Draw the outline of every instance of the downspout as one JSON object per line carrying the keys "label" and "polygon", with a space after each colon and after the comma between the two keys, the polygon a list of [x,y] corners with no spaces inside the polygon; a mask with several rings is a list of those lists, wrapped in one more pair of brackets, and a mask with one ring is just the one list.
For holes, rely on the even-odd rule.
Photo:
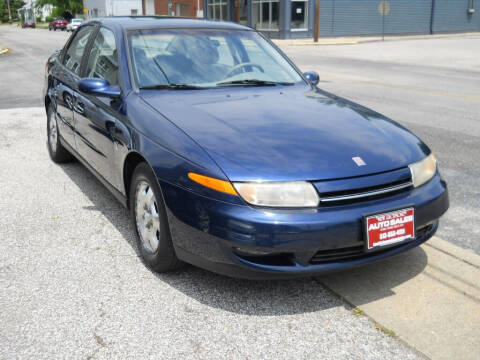
{"label": "downspout", "polygon": [[430,34],[433,34],[434,25],[435,7],[436,0],[432,0],[431,11],[430,31]]}

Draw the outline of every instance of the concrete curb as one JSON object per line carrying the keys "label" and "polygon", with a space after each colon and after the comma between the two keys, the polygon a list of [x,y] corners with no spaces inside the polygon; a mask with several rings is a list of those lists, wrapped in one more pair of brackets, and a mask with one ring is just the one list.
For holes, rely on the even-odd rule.
{"label": "concrete curb", "polygon": [[327,287],[353,306],[358,308],[375,322],[392,331],[404,342],[431,359],[451,359],[459,356],[464,359],[475,359],[480,352],[480,276],[480,256],[434,237],[427,243],[408,252],[383,262],[363,267],[353,271],[331,275],[318,279]]}
{"label": "concrete curb", "polygon": [[313,42],[313,39],[272,39],[273,42],[280,46],[308,46],[331,45],[351,45],[370,42],[383,41],[395,41],[411,39],[428,39],[447,38],[456,37],[475,36],[479,36],[480,32],[471,32],[467,33],[456,33],[427,35],[385,36],[386,37],[378,36],[364,36],[340,37],[320,38],[318,43]]}
{"label": "concrete curb", "polygon": [[455,258],[479,269],[480,269],[480,256],[471,252],[454,245],[437,237],[433,237],[432,239],[425,244],[425,246],[430,246],[437,250],[445,253]]}

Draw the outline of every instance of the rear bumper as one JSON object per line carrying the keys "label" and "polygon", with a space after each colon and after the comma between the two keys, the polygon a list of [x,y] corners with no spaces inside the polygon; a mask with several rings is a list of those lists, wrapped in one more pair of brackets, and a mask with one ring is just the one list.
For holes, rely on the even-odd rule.
{"label": "rear bumper", "polygon": [[[430,182],[420,187],[384,198],[345,205],[329,206],[306,210],[276,210],[258,209],[248,206],[236,205],[207,198],[165,183],[161,184],[167,206],[170,228],[175,249],[180,259],[211,271],[235,277],[259,279],[285,278],[321,274],[354,267],[384,259],[413,248],[428,240],[438,229],[438,220],[448,209],[449,203],[446,183],[437,174]],[[372,253],[365,253],[361,250],[350,257],[312,263],[312,257],[318,253],[346,249],[363,249],[364,241],[362,215],[408,206],[415,206],[415,224],[417,231],[417,239]]]}

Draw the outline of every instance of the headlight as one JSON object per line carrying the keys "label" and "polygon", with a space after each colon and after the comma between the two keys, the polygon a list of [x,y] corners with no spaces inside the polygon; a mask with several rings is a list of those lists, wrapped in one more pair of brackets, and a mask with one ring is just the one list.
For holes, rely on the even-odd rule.
{"label": "headlight", "polygon": [[240,196],[247,202],[253,205],[273,207],[316,207],[320,201],[317,193],[312,184],[308,182],[249,182],[244,183],[233,183],[234,187]]}
{"label": "headlight", "polygon": [[436,173],[436,167],[437,161],[433,153],[422,160],[416,163],[409,165],[410,171],[411,171],[412,179],[414,187],[417,187],[422,185],[429,181]]}

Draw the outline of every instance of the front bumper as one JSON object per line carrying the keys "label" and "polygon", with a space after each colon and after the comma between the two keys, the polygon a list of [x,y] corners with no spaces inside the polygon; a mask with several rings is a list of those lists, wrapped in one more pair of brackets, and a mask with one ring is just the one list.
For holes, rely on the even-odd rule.
{"label": "front bumper", "polygon": [[[432,237],[438,227],[438,220],[448,209],[449,203],[446,183],[437,174],[430,182],[418,188],[409,190],[383,198],[344,205],[328,206],[305,210],[282,210],[262,209],[222,202],[201,196],[181,188],[160,182],[164,194],[171,233],[176,252],[180,259],[211,271],[235,277],[258,279],[283,278],[312,275],[341,270],[385,259],[419,245]],[[372,253],[358,252],[358,248],[363,248],[364,241],[362,217],[366,214],[381,212],[414,205],[415,209],[415,224],[417,231],[417,239]],[[357,251],[350,257],[336,258],[318,263],[311,260],[315,255],[344,249]]]}

